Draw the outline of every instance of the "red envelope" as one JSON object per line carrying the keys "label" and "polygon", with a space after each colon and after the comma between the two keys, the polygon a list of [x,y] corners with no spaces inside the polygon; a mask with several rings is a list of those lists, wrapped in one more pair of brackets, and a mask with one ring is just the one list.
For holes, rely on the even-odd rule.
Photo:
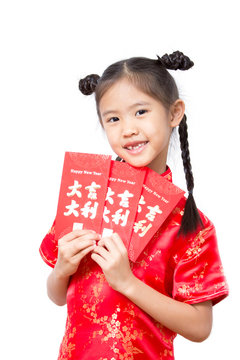
{"label": "red envelope", "polygon": [[102,237],[109,236],[114,232],[117,232],[125,244],[126,248],[128,248],[132,231],[133,225],[135,219],[143,183],[146,173],[146,167],[140,168],[136,168],[126,163],[117,161],[112,161],[108,185],[108,189],[103,215],[101,230]]}
{"label": "red envelope", "polygon": [[58,239],[75,229],[89,229],[94,230],[99,233],[101,226],[103,209],[105,201],[109,174],[111,162],[111,156],[109,155],[88,154],[84,153],[66,152],[64,162],[57,212],[56,221],[56,238]]}
{"label": "red envelope", "polygon": [[91,229],[105,236],[109,236],[116,231],[122,239],[128,251],[129,259],[135,261],[156,232],[184,195],[183,191],[160,175],[147,167],[137,168],[125,163],[111,160],[111,155],[90,154],[66,152],[65,156],[56,220],[56,237],[59,238],[75,229]]}
{"label": "red envelope", "polygon": [[128,249],[129,258],[133,261],[135,261],[151,239],[152,237],[172,211],[183,196],[185,192],[151,169],[148,168],[144,183],[134,224],[130,243]]}

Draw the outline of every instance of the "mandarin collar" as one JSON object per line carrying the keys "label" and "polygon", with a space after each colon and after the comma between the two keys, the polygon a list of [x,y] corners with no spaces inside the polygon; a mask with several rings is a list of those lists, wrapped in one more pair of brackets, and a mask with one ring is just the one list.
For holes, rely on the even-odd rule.
{"label": "mandarin collar", "polygon": [[167,168],[165,172],[160,175],[162,176],[171,182],[172,182],[172,172],[168,165],[166,165]]}

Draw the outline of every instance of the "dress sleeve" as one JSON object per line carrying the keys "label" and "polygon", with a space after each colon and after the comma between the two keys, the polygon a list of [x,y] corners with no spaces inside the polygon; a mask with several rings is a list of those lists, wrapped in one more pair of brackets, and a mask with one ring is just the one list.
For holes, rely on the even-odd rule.
{"label": "dress sleeve", "polygon": [[204,229],[197,233],[197,235],[189,240],[187,246],[184,250],[183,254],[177,264],[174,272],[173,287],[172,295],[174,299],[191,304],[211,300],[213,305],[217,304],[227,296],[229,292],[228,285],[225,278],[218,248],[215,227],[208,219],[208,222]]}
{"label": "dress sleeve", "polygon": [[58,242],[55,236],[55,219],[49,231],[43,239],[39,249],[40,254],[42,258],[47,264],[53,268],[54,268],[55,265],[57,260],[58,250]]}

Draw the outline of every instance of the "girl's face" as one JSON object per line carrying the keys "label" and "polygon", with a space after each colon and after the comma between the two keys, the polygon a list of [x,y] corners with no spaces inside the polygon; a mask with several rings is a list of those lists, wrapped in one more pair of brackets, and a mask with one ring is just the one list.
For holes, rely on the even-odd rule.
{"label": "girl's face", "polygon": [[[161,175],[166,169],[166,164],[168,148],[170,137],[173,127],[177,126],[180,122],[184,113],[184,103],[180,100],[176,100],[181,103],[183,108],[183,113],[179,115],[179,108],[177,111],[173,106],[169,111],[164,107],[161,102],[143,92],[136,87],[126,78],[122,78],[109,88],[100,100],[99,109],[103,125],[109,142],[114,152],[132,166],[138,167],[147,166]],[[177,112],[179,119],[176,119]]]}

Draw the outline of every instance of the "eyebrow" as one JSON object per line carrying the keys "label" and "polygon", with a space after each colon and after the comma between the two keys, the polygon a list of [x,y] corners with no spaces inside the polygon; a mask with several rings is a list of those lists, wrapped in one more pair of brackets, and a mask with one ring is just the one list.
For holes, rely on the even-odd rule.
{"label": "eyebrow", "polygon": [[[151,105],[147,102],[141,101],[136,103],[135,103],[130,106],[129,106],[128,110],[130,110],[135,107],[138,106],[147,105]],[[106,114],[117,112],[116,110],[107,110],[109,111],[105,111],[102,115],[103,116],[108,115]]]}

